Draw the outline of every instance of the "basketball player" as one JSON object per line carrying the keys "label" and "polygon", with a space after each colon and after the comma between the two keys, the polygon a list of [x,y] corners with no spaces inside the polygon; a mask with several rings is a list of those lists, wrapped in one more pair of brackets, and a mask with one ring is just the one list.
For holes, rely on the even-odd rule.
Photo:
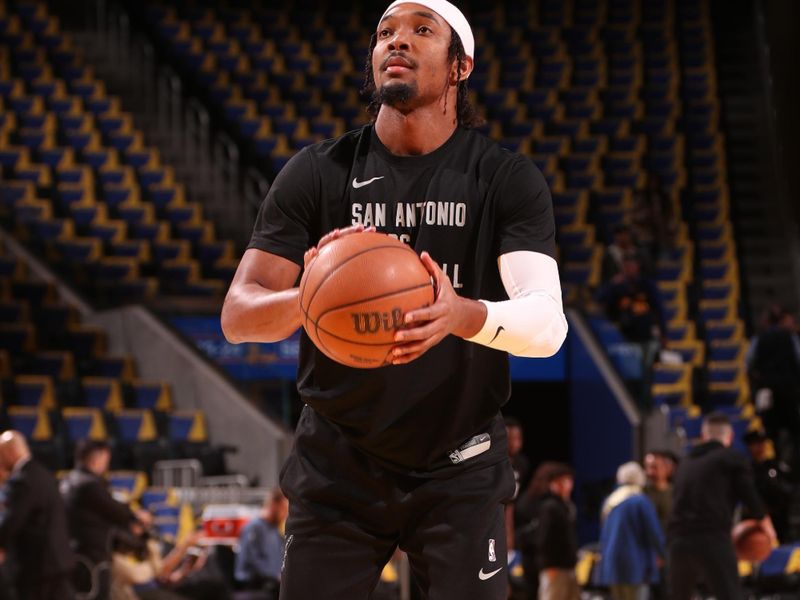
{"label": "basketball player", "polygon": [[465,16],[445,0],[421,0],[415,3],[394,2],[380,19],[370,45],[366,82],[374,123],[340,137],[301,150],[278,175],[260,209],[252,239],[233,280],[221,315],[224,332],[231,342],[263,342],[284,339],[300,327],[297,280],[303,266],[326,242],[370,228],[395,236],[419,252],[437,287],[435,304],[407,314],[405,328],[397,332],[392,366],[362,371],[337,364],[318,351],[303,334],[297,385],[305,405],[298,424],[293,450],[281,474],[281,484],[290,501],[281,589],[282,600],[366,600],[396,547],[407,552],[415,580],[426,599],[505,599],[507,587],[504,505],[514,493],[514,475],[508,459],[505,428],[499,410],[511,394],[507,354],[542,358],[557,352],[566,335],[555,249],[551,198],[544,179],[529,159],[504,150],[471,128],[477,120],[467,100],[466,83],[474,64],[474,38]]}

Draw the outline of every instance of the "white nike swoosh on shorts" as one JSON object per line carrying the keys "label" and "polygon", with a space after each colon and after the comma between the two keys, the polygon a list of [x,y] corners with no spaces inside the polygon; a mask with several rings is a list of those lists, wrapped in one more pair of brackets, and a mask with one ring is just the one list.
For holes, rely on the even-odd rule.
{"label": "white nike swoosh on shorts", "polygon": [[357,178],[353,178],[352,184],[353,188],[357,189],[368,185],[377,180],[385,178],[383,175],[378,177],[374,177],[368,180],[363,181],[358,183]]}
{"label": "white nike swoosh on shorts", "polygon": [[478,576],[480,580],[487,580],[494,576],[495,575],[503,569],[503,567],[500,567],[500,568],[494,571],[488,573],[484,573],[482,567],[479,571],[479,572]]}

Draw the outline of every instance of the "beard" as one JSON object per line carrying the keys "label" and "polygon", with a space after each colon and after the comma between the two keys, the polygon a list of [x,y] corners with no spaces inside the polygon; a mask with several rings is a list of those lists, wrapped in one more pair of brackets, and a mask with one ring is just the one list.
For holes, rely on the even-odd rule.
{"label": "beard", "polygon": [[373,93],[373,99],[383,105],[394,107],[404,104],[416,97],[418,91],[416,84],[400,83],[392,85],[383,85]]}

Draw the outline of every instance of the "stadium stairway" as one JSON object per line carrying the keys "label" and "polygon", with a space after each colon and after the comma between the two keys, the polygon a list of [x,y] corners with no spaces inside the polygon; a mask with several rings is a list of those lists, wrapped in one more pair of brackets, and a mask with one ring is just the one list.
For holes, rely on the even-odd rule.
{"label": "stadium stairway", "polygon": [[763,49],[759,48],[758,28],[763,26],[757,17],[753,0],[724,0],[711,3],[717,55],[718,88],[721,104],[721,118],[726,134],[726,151],[728,159],[728,178],[742,273],[743,294],[749,309],[750,324],[755,325],[769,305],[775,303],[790,307],[800,306],[799,284],[787,285],[787,277],[798,272],[796,262],[800,259],[797,252],[787,252],[787,248],[799,248],[796,231],[787,226],[790,222],[780,204],[769,132],[764,66],[760,59]]}
{"label": "stadium stairway", "polygon": [[234,241],[239,251],[250,234],[253,215],[267,184],[259,181],[259,190],[244,187],[245,180],[238,173],[238,150],[228,137],[212,129],[207,111],[196,99],[190,98],[176,75],[159,62],[148,42],[131,30],[127,16],[111,3],[105,27],[85,27],[70,32],[110,92],[125,99],[125,105],[146,136],[175,169],[176,179],[184,184],[191,197],[202,205],[206,216],[215,223],[221,236]]}
{"label": "stadium stairway", "polygon": [[[289,433],[258,411],[221,372],[143,306],[97,311],[6,231],[0,231],[0,428],[19,428],[32,442],[34,453],[55,470],[69,467],[72,447],[80,438],[107,439],[114,445],[115,467],[148,472],[158,459],[198,459],[206,476],[233,471],[268,486],[276,484],[278,472],[288,450]],[[244,444],[242,440],[259,440]]]}

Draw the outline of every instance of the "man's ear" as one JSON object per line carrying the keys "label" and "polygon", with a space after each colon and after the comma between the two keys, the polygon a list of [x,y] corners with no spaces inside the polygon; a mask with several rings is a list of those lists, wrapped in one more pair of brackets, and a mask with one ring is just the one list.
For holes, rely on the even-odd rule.
{"label": "man's ear", "polygon": [[472,58],[468,57],[463,57],[460,64],[460,78],[459,75],[458,65],[454,60],[451,72],[451,84],[456,85],[461,81],[466,80],[470,75],[474,67],[474,62]]}

